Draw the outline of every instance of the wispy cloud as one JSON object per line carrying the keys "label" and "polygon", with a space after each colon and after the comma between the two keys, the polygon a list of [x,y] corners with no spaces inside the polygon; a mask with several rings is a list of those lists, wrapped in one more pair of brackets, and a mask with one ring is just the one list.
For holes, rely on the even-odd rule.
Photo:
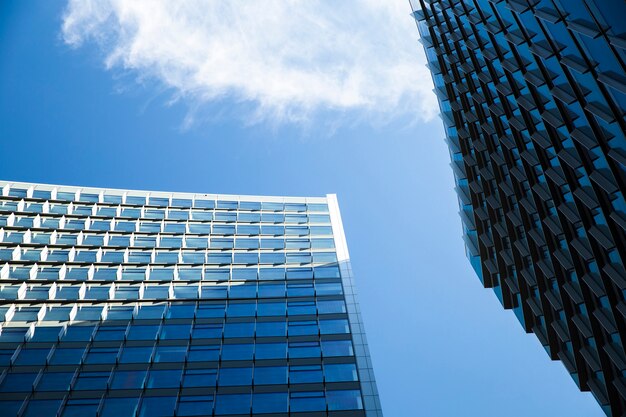
{"label": "wispy cloud", "polygon": [[107,69],[128,71],[140,80],[155,81],[174,93],[174,98],[188,101],[191,108],[227,100],[234,101],[253,121],[296,122],[307,120],[317,112],[328,111],[389,119],[409,115],[424,120],[430,120],[438,111],[429,74],[417,40],[416,28],[409,15],[410,7],[405,0],[318,1],[274,0],[132,0],[69,0],[63,19],[62,35],[65,42],[75,48],[91,42],[102,50]]}

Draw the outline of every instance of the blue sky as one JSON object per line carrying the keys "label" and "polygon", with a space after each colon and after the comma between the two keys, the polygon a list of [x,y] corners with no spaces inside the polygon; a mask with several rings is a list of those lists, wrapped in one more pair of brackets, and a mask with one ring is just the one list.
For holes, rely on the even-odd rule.
{"label": "blue sky", "polygon": [[[65,1],[4,1],[0,6],[0,179],[117,188],[240,194],[293,195],[338,195],[385,416],[603,416],[591,394],[579,392],[560,362],[551,362],[535,337],[525,334],[512,313],[502,309],[494,294],[480,285],[464,255],[456,197],[440,120],[435,118],[415,27],[404,22],[388,27],[401,8],[400,19],[409,19],[409,5],[392,6],[386,19],[372,19],[378,10],[369,0],[338,11],[365,9],[364,15],[351,16],[357,21],[373,21],[368,31],[356,31],[350,48],[325,51],[330,43],[302,47],[307,58],[293,65],[294,51],[265,61],[259,47],[275,48],[293,27],[277,25],[270,39],[241,52],[255,54],[254,59],[233,64],[229,70],[246,68],[248,78],[269,71],[290,86],[285,92],[274,78],[260,83],[214,71],[204,75],[202,60],[190,72],[168,48],[140,58],[132,54],[155,45],[119,36],[124,24],[107,17],[89,30],[90,15],[80,15],[68,26]],[[330,8],[307,1],[312,22],[327,29],[326,39],[343,39]],[[285,13],[279,3],[270,1],[267,13]],[[369,32],[394,40],[380,44]],[[298,29],[299,39],[317,36]],[[404,72],[414,64],[414,81]],[[215,37],[224,26],[216,25],[210,36]],[[346,73],[363,73],[356,81]],[[217,6],[210,13],[228,13]],[[325,73],[325,67],[343,70]],[[253,8],[245,13],[263,13]]]}

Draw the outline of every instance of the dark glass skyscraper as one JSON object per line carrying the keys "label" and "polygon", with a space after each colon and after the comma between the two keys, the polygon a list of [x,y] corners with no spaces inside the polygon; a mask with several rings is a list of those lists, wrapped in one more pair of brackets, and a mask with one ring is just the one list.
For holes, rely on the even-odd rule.
{"label": "dark glass skyscraper", "polygon": [[533,331],[552,359],[560,359],[581,389],[591,391],[608,415],[621,416],[626,412],[626,357],[624,353],[626,294],[626,204],[624,199],[626,155],[626,1],[614,0],[411,0],[440,104],[456,182],[468,258],[485,287],[492,287],[505,308],[512,308],[527,332]]}
{"label": "dark glass skyscraper", "polygon": [[0,415],[4,417],[48,417],[271,416],[336,417],[382,417],[354,288],[348,253],[336,197],[306,198],[237,196],[94,189],[0,182]]}

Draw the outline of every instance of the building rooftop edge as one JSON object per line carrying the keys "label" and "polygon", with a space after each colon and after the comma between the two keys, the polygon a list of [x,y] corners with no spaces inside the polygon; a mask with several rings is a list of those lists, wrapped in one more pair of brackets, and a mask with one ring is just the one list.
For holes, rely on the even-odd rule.
{"label": "building rooftop edge", "polygon": [[0,178],[0,189],[7,186],[12,187],[28,188],[32,187],[37,190],[51,190],[56,189],[62,192],[74,192],[78,191],[88,193],[98,193],[103,192],[114,195],[121,195],[125,194],[137,196],[171,197],[178,198],[209,198],[222,200],[227,199],[242,201],[290,202],[321,203],[327,203],[327,197],[336,194],[328,194],[325,196],[276,196],[254,195],[223,194],[201,193],[170,191],[138,190],[132,189],[110,188],[51,184],[4,180]]}

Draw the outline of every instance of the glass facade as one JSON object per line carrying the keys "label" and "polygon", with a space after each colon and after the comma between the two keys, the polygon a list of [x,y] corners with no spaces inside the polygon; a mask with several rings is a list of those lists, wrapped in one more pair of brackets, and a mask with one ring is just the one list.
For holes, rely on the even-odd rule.
{"label": "glass facade", "polygon": [[94,189],[0,182],[0,415],[9,417],[72,416],[126,417],[191,416],[382,416],[352,279],[352,275],[336,197],[310,198],[231,196]]}
{"label": "glass facade", "polygon": [[512,309],[526,330],[535,334],[552,359],[561,360],[581,390],[591,391],[609,417],[626,414],[626,357],[623,350],[626,333],[626,268],[626,204],[624,199],[626,155],[626,1],[616,0],[410,0],[434,82],[452,160],[468,258],[485,287],[492,287],[504,307]]}

